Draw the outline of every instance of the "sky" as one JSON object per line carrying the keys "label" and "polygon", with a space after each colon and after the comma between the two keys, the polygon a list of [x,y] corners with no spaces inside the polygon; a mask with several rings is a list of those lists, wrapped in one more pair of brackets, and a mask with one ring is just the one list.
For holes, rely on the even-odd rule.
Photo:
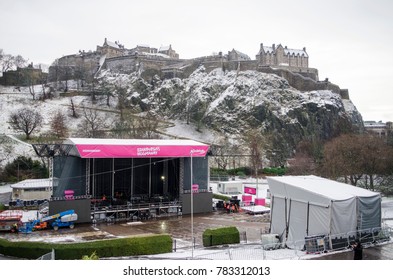
{"label": "sky", "polygon": [[0,47],[5,53],[22,56],[35,64],[41,63],[50,64],[56,59],[64,55],[74,54],[81,50],[96,50],[97,45],[102,45],[105,38],[111,41],[118,41],[127,48],[132,48],[139,44],[146,44],[156,48],[171,44],[181,58],[191,58],[209,55],[221,51],[225,53],[233,49],[246,53],[254,60],[261,43],[265,45],[280,44],[289,48],[298,49],[305,47],[309,56],[309,67],[318,68],[320,81],[326,78],[343,89],[348,89],[350,98],[365,120],[384,121],[393,121],[393,98],[390,84],[393,77],[393,56],[391,52],[393,44],[393,0],[332,0],[328,1],[296,0],[267,1],[263,0],[200,0],[196,1],[156,0],[135,1],[131,0],[69,0],[65,1],[47,0],[0,0]]}

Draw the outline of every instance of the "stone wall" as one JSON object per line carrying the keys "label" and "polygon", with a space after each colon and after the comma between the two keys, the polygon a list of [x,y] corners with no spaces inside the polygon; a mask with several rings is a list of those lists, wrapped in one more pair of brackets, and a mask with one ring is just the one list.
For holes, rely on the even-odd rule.
{"label": "stone wall", "polygon": [[331,91],[341,95],[341,97],[345,99],[349,99],[349,95],[348,90],[345,89],[341,90],[339,86],[332,83],[327,80],[323,81],[315,81],[314,79],[301,75],[304,73],[294,73],[285,69],[274,69],[269,66],[259,66],[258,71],[271,74],[275,74],[287,80],[290,85],[295,88],[301,91],[325,90],[331,90]]}
{"label": "stone wall", "polygon": [[99,67],[100,54],[96,52],[89,52],[87,53],[83,53],[72,55],[65,56],[60,58],[53,63],[49,68],[48,81],[51,82],[69,80],[73,79],[78,80],[90,80],[97,71]]}
{"label": "stone wall", "polygon": [[43,70],[39,69],[37,69],[28,67],[26,68],[19,68],[15,70],[4,72],[2,77],[0,77],[0,84],[6,86],[29,86],[37,84],[41,84],[46,82],[48,74],[41,71]]}

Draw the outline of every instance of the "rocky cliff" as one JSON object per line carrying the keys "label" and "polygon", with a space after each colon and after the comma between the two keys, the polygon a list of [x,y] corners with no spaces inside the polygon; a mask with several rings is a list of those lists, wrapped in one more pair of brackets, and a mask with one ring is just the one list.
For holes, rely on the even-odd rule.
{"label": "rocky cliff", "polygon": [[147,82],[134,73],[130,75],[116,74],[106,71],[101,73],[100,81],[110,84],[119,83],[126,88],[128,105],[135,112],[151,111],[162,119],[173,120],[183,120],[195,124],[198,129],[208,128],[235,139],[252,128],[264,133],[273,133],[285,142],[289,153],[299,141],[307,137],[316,137],[323,140],[329,139],[342,132],[350,130],[363,130],[362,117],[349,99],[342,99],[339,93],[328,90],[321,90],[306,92],[302,92],[291,87],[285,79],[273,74],[268,74],[256,71],[235,71],[223,72],[220,68],[208,73],[202,65],[186,79],[175,78],[162,80],[157,76]]}

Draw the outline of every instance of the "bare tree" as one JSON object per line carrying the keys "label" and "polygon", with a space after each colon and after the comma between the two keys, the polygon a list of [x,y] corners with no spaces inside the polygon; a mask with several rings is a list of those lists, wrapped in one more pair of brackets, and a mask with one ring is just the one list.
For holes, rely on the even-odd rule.
{"label": "bare tree", "polygon": [[358,185],[362,178],[363,187],[374,190],[375,186],[375,179],[381,175],[390,175],[391,171],[393,154],[393,148],[388,145],[385,140],[374,136],[361,134],[360,135],[350,134],[348,135],[342,135],[334,139],[325,145],[324,150],[323,171],[326,176],[334,178],[344,177],[346,181],[349,180],[352,185]]}
{"label": "bare tree", "polygon": [[118,105],[117,105],[120,112],[120,120],[123,121],[124,119],[124,110],[126,109],[127,95],[127,88],[126,88],[122,86],[115,85],[115,91],[117,95],[118,99]]}
{"label": "bare tree", "polygon": [[78,118],[78,117],[74,103],[72,98],[70,99],[71,107],[72,117],[74,118]]}
{"label": "bare tree", "polygon": [[12,69],[14,65],[13,56],[9,54],[3,54],[1,57],[1,71],[4,72],[5,72]]}
{"label": "bare tree", "polygon": [[289,160],[289,168],[288,173],[291,174],[296,175],[315,174],[319,157],[319,145],[312,140],[303,140],[297,144],[296,150],[295,154],[293,158]]}
{"label": "bare tree", "polygon": [[52,134],[56,136],[58,138],[62,138],[67,137],[68,132],[68,128],[67,123],[66,124],[67,119],[66,115],[61,111],[60,110],[56,112],[56,114],[52,117],[51,122],[51,130]]}
{"label": "bare tree", "polygon": [[25,66],[27,62],[28,61],[21,56],[22,55],[18,55],[13,57],[13,62],[15,67],[20,67],[20,68]]}
{"label": "bare tree", "polygon": [[105,124],[104,117],[95,109],[87,108],[83,107],[83,114],[82,129],[86,137],[92,138],[101,137],[103,133],[103,129],[105,128]]}
{"label": "bare tree", "polygon": [[14,55],[4,53],[3,49],[0,49],[0,61],[1,71],[4,72],[14,69],[18,67],[23,67],[26,65],[27,61],[21,55],[13,56]]}
{"label": "bare tree", "polygon": [[262,162],[264,153],[268,148],[268,144],[269,144],[267,139],[259,130],[255,129],[250,129],[245,135],[243,139],[245,143],[249,150],[250,156],[250,163],[255,173],[256,177],[258,176],[258,170],[262,169],[264,167],[263,166]]}
{"label": "bare tree", "polygon": [[116,137],[121,138],[137,138],[148,139],[157,138],[157,130],[159,122],[151,113],[147,113],[145,117],[135,117],[129,110],[125,110],[123,115],[123,119],[119,118],[119,121],[116,122],[112,132]]}
{"label": "bare tree", "polygon": [[159,123],[157,119],[149,112],[148,112],[145,118],[140,118],[139,121],[139,136],[142,138],[152,139],[153,138],[157,138],[157,130]]}
{"label": "bare tree", "polygon": [[214,156],[213,158],[219,169],[226,170],[230,162],[230,157],[228,156],[233,153],[232,149],[232,145],[229,143],[228,138],[223,138],[225,139],[221,139],[218,143],[214,145]]}
{"label": "bare tree", "polygon": [[12,113],[9,118],[9,122],[12,128],[17,131],[21,131],[21,132],[25,133],[27,141],[29,138],[30,140],[30,135],[32,134],[34,130],[39,130],[42,124],[43,119],[41,114],[38,112],[30,109],[24,108],[23,109],[16,110],[18,111]]}
{"label": "bare tree", "polygon": [[324,145],[324,154],[322,170],[322,174],[328,177],[336,179],[340,177],[344,177],[346,182],[349,180],[352,185],[357,185],[357,183],[362,177],[363,173],[361,169],[359,159],[361,158],[362,148],[360,145],[358,136],[351,134],[343,135],[333,139]]}

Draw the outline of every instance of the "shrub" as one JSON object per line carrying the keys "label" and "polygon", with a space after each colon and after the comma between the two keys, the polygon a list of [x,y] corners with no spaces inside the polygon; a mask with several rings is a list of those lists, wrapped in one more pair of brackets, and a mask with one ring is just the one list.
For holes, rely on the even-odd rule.
{"label": "shrub", "polygon": [[95,251],[90,255],[89,256],[87,255],[82,256],[82,260],[99,260],[99,256],[97,255]]}
{"label": "shrub", "polygon": [[159,234],[155,235],[141,236],[96,241],[79,243],[72,243],[56,244],[40,242],[29,242],[25,241],[19,242],[9,242],[8,240],[0,239],[0,253],[8,256],[12,256],[20,258],[35,259],[51,251],[53,247],[55,251],[56,259],[70,260],[73,259],[80,259],[84,256],[90,256],[95,254],[101,257],[115,257],[124,256],[147,255],[165,253],[172,251],[172,240],[170,236],[165,234]]}
{"label": "shrub", "polygon": [[206,247],[219,245],[226,244],[235,244],[240,243],[240,235],[238,229],[235,227],[222,227],[224,228],[210,229],[206,229],[203,234],[203,246]]}
{"label": "shrub", "polygon": [[286,174],[287,170],[285,167],[275,167],[271,168],[263,168],[263,170],[262,170],[264,174],[271,175],[282,176]]}
{"label": "shrub", "polygon": [[213,194],[213,198],[225,201],[228,201],[232,198],[229,196],[217,194]]}

